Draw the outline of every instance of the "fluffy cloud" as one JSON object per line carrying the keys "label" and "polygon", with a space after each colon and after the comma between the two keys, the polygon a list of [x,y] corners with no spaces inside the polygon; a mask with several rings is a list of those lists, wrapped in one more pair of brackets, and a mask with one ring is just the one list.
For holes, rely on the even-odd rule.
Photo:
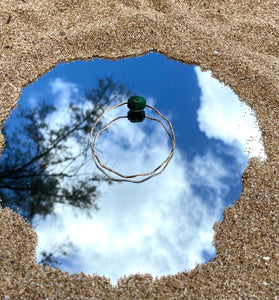
{"label": "fluffy cloud", "polygon": [[201,89],[201,105],[198,111],[198,117],[199,127],[201,131],[205,132],[208,138],[213,138],[222,140],[223,142],[232,146],[243,152],[243,148],[248,157],[258,157],[262,159],[266,159],[260,131],[256,119],[254,112],[244,103],[239,101],[238,97],[232,91],[229,87],[225,86],[211,76],[211,72],[201,72],[199,67],[195,67],[195,71],[197,75],[199,85]]}

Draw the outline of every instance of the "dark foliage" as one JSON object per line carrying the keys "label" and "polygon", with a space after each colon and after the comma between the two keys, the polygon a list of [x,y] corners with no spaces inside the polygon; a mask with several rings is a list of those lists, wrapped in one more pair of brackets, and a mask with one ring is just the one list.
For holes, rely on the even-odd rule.
{"label": "dark foliage", "polygon": [[[7,124],[4,128],[6,139],[6,146],[0,159],[0,197],[3,207],[7,206],[14,209],[19,208],[23,217],[31,223],[35,215],[46,216],[53,213],[55,203],[67,203],[86,211],[89,213],[97,209],[97,186],[99,181],[107,179],[100,175],[96,175],[94,166],[91,159],[88,155],[89,146],[89,133],[92,126],[103,109],[112,102],[118,102],[121,97],[130,95],[129,91],[125,89],[123,85],[114,83],[110,77],[98,80],[98,87],[85,93],[85,97],[74,102],[68,103],[67,109],[69,121],[65,124],[54,127],[49,121],[50,114],[57,112],[57,108],[52,104],[42,103],[31,111],[19,107],[17,126]],[[72,149],[70,139],[74,139],[82,146],[78,153]],[[88,163],[87,171],[82,173],[78,172]]]}

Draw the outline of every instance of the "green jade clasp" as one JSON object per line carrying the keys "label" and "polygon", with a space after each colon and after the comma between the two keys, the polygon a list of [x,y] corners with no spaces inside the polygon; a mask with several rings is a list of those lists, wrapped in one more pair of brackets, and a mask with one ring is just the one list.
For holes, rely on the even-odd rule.
{"label": "green jade clasp", "polygon": [[140,96],[132,96],[128,98],[128,103],[127,105],[129,109],[128,114],[127,116],[129,121],[133,123],[138,123],[142,122],[145,118],[145,113],[144,109],[146,106],[146,100],[144,97]]}

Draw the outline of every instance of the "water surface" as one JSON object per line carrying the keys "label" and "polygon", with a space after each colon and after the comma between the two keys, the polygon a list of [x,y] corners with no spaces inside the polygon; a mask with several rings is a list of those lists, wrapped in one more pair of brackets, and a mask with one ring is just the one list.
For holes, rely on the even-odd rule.
{"label": "water surface", "polygon": [[[107,276],[115,283],[118,277],[132,273],[149,273],[155,276],[175,273],[193,268],[197,263],[205,262],[215,257],[215,250],[212,244],[214,222],[222,220],[222,213],[225,207],[237,200],[241,192],[241,175],[247,163],[248,155],[264,157],[258,129],[253,116],[247,106],[242,105],[230,89],[197,68],[169,60],[160,55],[153,53],[142,57],[115,61],[98,60],[60,65],[55,69],[24,90],[20,104],[23,110],[33,110],[33,115],[46,123],[46,127],[33,131],[43,135],[42,144],[51,147],[50,132],[60,129],[60,134],[69,130],[70,124],[77,124],[75,112],[93,110],[94,102],[86,101],[85,90],[99,87],[97,79],[112,75],[113,82],[125,84],[125,91],[146,97],[148,105],[153,105],[171,121],[176,135],[176,148],[173,158],[163,173],[141,184],[109,182],[94,165],[89,144],[89,133],[93,122],[86,124],[77,134],[73,133],[60,141],[62,146],[51,149],[52,157],[47,161],[38,160],[35,169],[47,162],[46,173],[55,175],[53,181],[35,181],[34,176],[20,178],[32,202],[32,209],[27,205],[19,191],[8,189],[6,185],[14,182],[2,179],[1,196],[7,199],[13,197],[17,199],[10,206],[14,208],[20,207],[22,215],[29,210],[33,213],[29,220],[39,235],[38,260],[72,273],[82,271],[89,274],[95,273]],[[139,123],[133,123],[121,118],[100,135],[96,148],[100,159],[109,167],[126,174],[142,173],[153,169],[167,157],[171,148],[170,139],[160,124],[149,120]],[[10,129],[20,125],[20,113],[15,111],[6,124],[7,136],[18,136],[18,141],[11,145],[13,153],[20,153],[15,144],[20,145],[23,152],[26,148],[34,157],[41,152],[31,138]],[[76,205],[58,203],[61,189],[70,189],[73,184],[78,189],[72,198]],[[128,114],[125,106],[111,111],[104,116],[103,124],[116,117]],[[128,94],[123,93],[116,99],[113,91],[120,91],[112,88],[105,107],[127,100]],[[55,111],[45,109],[44,113],[36,113],[43,100],[55,107]],[[14,163],[10,163],[9,168],[18,168],[29,161],[21,161],[22,155],[15,156]],[[7,175],[3,161],[12,155],[5,150],[2,157],[2,173]],[[56,195],[49,196],[52,186],[60,187],[53,190]],[[146,114],[154,116],[152,110],[146,108]],[[245,145],[251,149],[250,154],[245,153]],[[33,187],[36,183],[41,187],[36,192]],[[69,103],[73,103],[75,110],[69,108]],[[61,178],[56,174],[69,174]],[[36,123],[33,119],[28,129]],[[246,143],[252,135],[254,140]],[[104,80],[102,89],[108,81]]]}

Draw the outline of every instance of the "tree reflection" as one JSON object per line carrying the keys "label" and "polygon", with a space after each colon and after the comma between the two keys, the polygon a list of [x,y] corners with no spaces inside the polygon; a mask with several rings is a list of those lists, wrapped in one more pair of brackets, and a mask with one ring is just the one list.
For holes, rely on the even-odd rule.
{"label": "tree reflection", "polygon": [[[55,203],[69,204],[89,213],[98,209],[97,200],[98,193],[97,186],[99,181],[108,180],[103,176],[94,174],[93,168],[83,168],[90,158],[88,154],[89,146],[89,132],[97,117],[109,103],[119,101],[123,96],[127,97],[131,94],[122,84],[114,83],[110,76],[99,80],[97,88],[88,91],[83,98],[66,104],[64,112],[68,114],[61,117],[66,120],[55,120],[55,125],[51,117],[57,110],[51,101],[42,103],[32,110],[21,107],[18,108],[17,120],[12,124],[8,121],[4,127],[4,132],[6,139],[6,146],[0,159],[0,199],[2,199],[2,206],[20,210],[21,215],[32,224],[35,214],[44,217],[53,213]],[[72,149],[71,139],[78,141],[79,149]]]}

